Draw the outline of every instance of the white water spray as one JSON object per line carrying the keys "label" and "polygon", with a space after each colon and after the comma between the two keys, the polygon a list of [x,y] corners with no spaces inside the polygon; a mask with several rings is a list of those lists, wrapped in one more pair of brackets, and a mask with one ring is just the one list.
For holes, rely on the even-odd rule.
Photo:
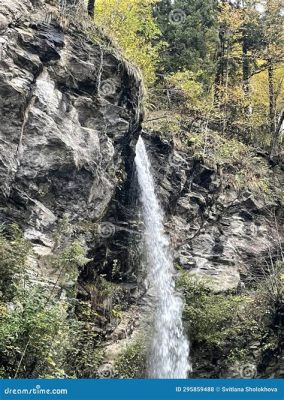
{"label": "white water spray", "polygon": [[163,213],[155,193],[154,181],[150,169],[151,165],[141,136],[137,143],[135,160],[137,171],[139,184],[141,191],[141,198],[143,209],[143,215],[145,227],[145,235],[148,269],[148,277],[153,287],[156,298],[156,308],[154,322],[154,328],[150,354],[148,374],[150,378],[186,378],[188,373],[192,369],[189,360],[189,344],[183,332],[182,319],[182,314],[183,306],[182,301],[175,291],[174,274],[174,268],[169,241],[164,231],[163,222]]}

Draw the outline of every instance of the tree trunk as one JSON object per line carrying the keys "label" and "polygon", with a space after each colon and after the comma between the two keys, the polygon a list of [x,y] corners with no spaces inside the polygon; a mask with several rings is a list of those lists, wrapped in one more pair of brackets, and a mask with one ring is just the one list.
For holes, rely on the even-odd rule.
{"label": "tree trunk", "polygon": [[276,126],[276,116],[275,103],[274,82],[274,76],[273,65],[271,60],[269,60],[268,65],[268,81],[269,103],[269,122],[271,138],[271,157],[276,156],[278,152],[278,136]]}
{"label": "tree trunk", "polygon": [[271,62],[270,60],[268,67],[268,79],[269,99],[269,117],[270,131],[271,135],[273,135],[275,131],[275,96],[274,92],[273,71],[273,67]]}
{"label": "tree trunk", "polygon": [[219,92],[219,87],[224,84],[225,76],[225,32],[223,28],[224,27],[221,27],[219,33],[219,47],[217,55],[217,64],[215,80],[214,91],[214,104],[218,103],[220,99]]}
{"label": "tree trunk", "polygon": [[281,114],[274,133],[272,137],[271,148],[270,157],[271,159],[278,156],[279,150],[279,142],[281,131],[282,126],[284,122],[284,109]]}
{"label": "tree trunk", "polygon": [[95,17],[94,16],[95,0],[88,0],[88,13],[91,17]]}
{"label": "tree trunk", "polygon": [[250,68],[250,66],[248,54],[248,45],[246,33],[245,29],[243,30],[242,45],[242,64],[243,84],[243,89],[245,94],[248,95],[250,91],[249,88]]}

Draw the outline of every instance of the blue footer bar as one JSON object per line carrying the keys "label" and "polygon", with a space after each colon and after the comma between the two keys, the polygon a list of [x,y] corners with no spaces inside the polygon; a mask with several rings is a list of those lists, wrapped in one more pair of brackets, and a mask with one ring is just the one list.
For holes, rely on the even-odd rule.
{"label": "blue footer bar", "polygon": [[129,380],[104,379],[98,380],[89,380],[81,379],[77,380],[63,379],[4,379],[0,381],[0,400],[7,400],[20,399],[43,400],[47,399],[52,400],[124,400],[150,400],[201,399],[221,400],[223,399],[284,400],[284,379],[211,379],[165,380],[153,380],[149,379],[141,380],[137,379]]}

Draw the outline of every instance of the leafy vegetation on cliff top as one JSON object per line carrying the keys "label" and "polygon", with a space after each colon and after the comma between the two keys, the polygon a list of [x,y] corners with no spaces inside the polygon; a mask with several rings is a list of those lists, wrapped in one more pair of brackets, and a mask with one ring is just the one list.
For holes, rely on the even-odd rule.
{"label": "leafy vegetation on cliff top", "polygon": [[148,119],[152,119],[152,112],[163,110],[197,118],[204,125],[213,120],[223,136],[235,134],[236,139],[269,150],[271,157],[276,158],[281,150],[281,135],[284,117],[284,83],[283,79],[284,65],[284,29],[283,0],[266,0],[258,4],[250,0],[229,2],[229,1],[218,2],[214,0],[174,0],[137,0],[123,1],[97,0],[94,12],[94,20],[110,34],[122,48],[126,56],[141,68],[148,87]]}

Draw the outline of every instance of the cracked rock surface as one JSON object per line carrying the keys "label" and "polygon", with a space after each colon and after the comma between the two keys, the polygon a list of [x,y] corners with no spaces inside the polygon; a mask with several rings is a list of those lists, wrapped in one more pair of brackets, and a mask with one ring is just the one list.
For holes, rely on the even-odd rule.
{"label": "cracked rock surface", "polygon": [[10,218],[24,226],[36,228],[40,232],[48,231],[54,222],[64,214],[68,214],[72,222],[84,219],[98,220],[103,216],[114,195],[118,182],[123,182],[126,178],[124,153],[128,152],[139,127],[140,115],[140,80],[131,67],[112,51],[90,41],[87,36],[70,23],[67,28],[63,28],[60,19],[56,16],[46,23],[46,16],[53,7],[40,2],[3,0],[0,5],[1,58],[0,63],[0,113],[1,117],[0,136],[0,156],[1,220],[5,221]]}
{"label": "cracked rock surface", "polygon": [[[234,188],[224,185],[227,175],[226,171],[220,171],[209,167],[189,153],[174,149],[170,142],[153,133],[145,136],[153,165],[153,170],[157,170],[156,179],[157,188],[162,203],[166,212],[167,228],[171,238],[176,262],[190,273],[205,277],[211,288],[217,291],[235,290],[252,279],[258,268],[265,265],[269,258],[277,256],[284,240],[283,221],[283,209],[272,196],[265,201],[250,190],[239,192]],[[281,190],[283,186],[284,171],[280,168],[273,172],[275,185]]]}

